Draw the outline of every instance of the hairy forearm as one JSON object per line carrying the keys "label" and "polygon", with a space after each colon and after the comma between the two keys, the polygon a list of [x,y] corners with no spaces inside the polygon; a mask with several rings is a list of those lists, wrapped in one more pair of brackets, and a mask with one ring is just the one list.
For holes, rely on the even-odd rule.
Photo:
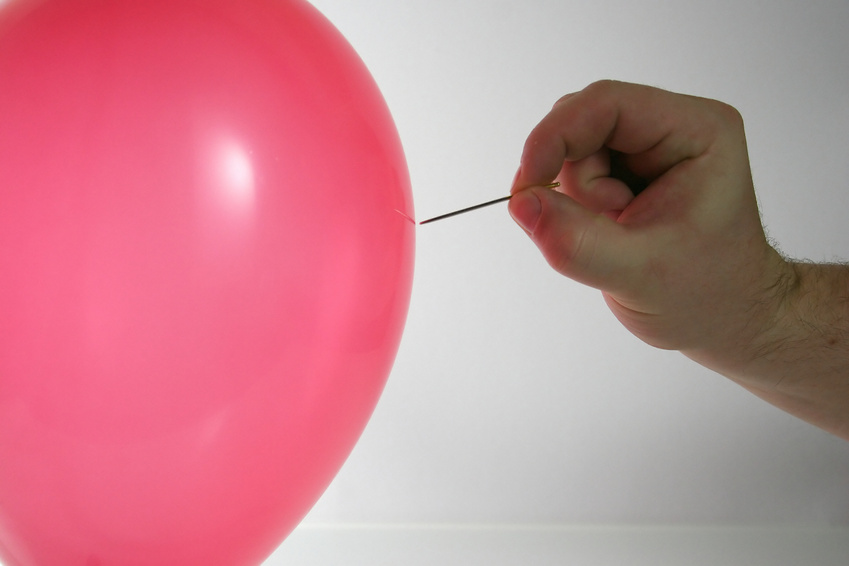
{"label": "hairy forearm", "polygon": [[774,314],[747,346],[746,358],[727,364],[718,353],[699,361],[719,371],[770,403],[849,441],[849,265],[787,262],[786,276],[775,298]]}

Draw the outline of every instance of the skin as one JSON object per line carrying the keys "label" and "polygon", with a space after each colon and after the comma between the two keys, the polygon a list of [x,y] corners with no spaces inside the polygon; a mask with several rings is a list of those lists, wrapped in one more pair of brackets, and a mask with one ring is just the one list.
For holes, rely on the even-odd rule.
{"label": "skin", "polygon": [[[528,137],[512,190],[509,212],[538,247],[551,266],[561,274],[601,290],[611,311],[628,330],[647,343],[660,348],[679,350],[695,361],[731,379],[768,402],[849,441],[849,267],[795,262],[783,258],[769,243],[764,233],[753,185],[742,118],[735,109],[723,103],[627,83],[603,81],[561,98]],[[543,187],[555,180],[562,184],[556,191]]]}

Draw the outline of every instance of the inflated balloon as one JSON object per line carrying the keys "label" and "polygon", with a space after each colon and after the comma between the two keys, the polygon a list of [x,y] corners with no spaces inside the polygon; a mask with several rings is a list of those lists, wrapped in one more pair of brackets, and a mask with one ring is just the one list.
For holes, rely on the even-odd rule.
{"label": "inflated balloon", "polygon": [[9,566],[250,565],[262,562],[308,511],[345,460],[374,408],[397,351],[410,297],[414,240],[412,201],[401,145],[387,108],[367,70],[344,39],[318,12],[300,0],[14,0],[0,9],[0,559]]}

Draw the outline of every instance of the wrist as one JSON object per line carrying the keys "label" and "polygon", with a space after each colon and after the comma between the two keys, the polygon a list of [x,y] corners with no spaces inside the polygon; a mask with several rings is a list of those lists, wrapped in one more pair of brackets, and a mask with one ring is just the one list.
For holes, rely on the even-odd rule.
{"label": "wrist", "polygon": [[724,328],[717,332],[717,341],[683,353],[695,361],[748,387],[769,387],[770,380],[777,379],[771,367],[779,363],[789,342],[799,341],[798,317],[800,288],[805,275],[796,263],[787,260],[771,247],[767,247],[761,269],[756,270],[757,278],[746,283],[747,296],[742,296],[734,309],[736,315],[724,319]]}
{"label": "wrist", "polygon": [[777,311],[774,324],[765,333],[748,367],[736,380],[755,394],[782,409],[849,441],[849,267],[842,265],[787,262],[792,274]]}
{"label": "wrist", "polygon": [[714,369],[753,390],[776,392],[801,396],[807,395],[804,390],[814,385],[817,380],[832,376],[839,379],[849,374],[849,267],[835,264],[819,264],[791,261],[782,258],[776,253],[770,284],[765,286],[759,298],[753,301],[748,331],[741,335],[740,348],[729,348],[735,355],[729,357],[716,352],[710,356]]}
{"label": "wrist", "polygon": [[801,264],[784,259],[778,252],[774,252],[776,257],[774,261],[774,271],[769,280],[770,284],[765,289],[761,296],[762,313],[758,320],[741,361],[740,367],[730,377],[748,386],[763,389],[773,389],[781,380],[780,365],[787,362],[791,350],[796,350],[805,340],[804,335],[806,331],[800,323],[802,319],[801,299],[804,295],[802,288],[808,286],[806,270],[801,268]]}

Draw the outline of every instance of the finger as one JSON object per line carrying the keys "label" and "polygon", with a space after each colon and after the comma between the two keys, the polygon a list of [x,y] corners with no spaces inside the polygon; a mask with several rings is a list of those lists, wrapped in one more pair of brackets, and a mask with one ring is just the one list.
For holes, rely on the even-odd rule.
{"label": "finger", "polygon": [[706,151],[715,137],[716,125],[710,110],[713,102],[639,85],[610,81],[601,81],[560,100],[529,136],[524,148],[520,170],[513,188],[514,192],[528,186],[545,184],[555,177],[562,167],[563,162],[580,160],[604,148],[612,149],[627,155],[626,163],[636,174],[648,178],[657,177],[680,161],[700,155]]}
{"label": "finger", "polygon": [[611,178],[611,161],[609,153],[604,149],[576,162],[565,162],[558,178],[561,184],[561,191],[592,212],[603,214],[618,213],[628,206],[634,196],[628,185],[615,178]]}
{"label": "finger", "polygon": [[577,281],[604,291],[615,293],[632,287],[638,283],[635,279],[641,271],[642,254],[639,250],[639,239],[628,236],[626,228],[603,215],[593,213],[566,195],[541,187],[533,187],[514,194],[507,207],[514,219],[528,234],[551,266],[560,273]]}

